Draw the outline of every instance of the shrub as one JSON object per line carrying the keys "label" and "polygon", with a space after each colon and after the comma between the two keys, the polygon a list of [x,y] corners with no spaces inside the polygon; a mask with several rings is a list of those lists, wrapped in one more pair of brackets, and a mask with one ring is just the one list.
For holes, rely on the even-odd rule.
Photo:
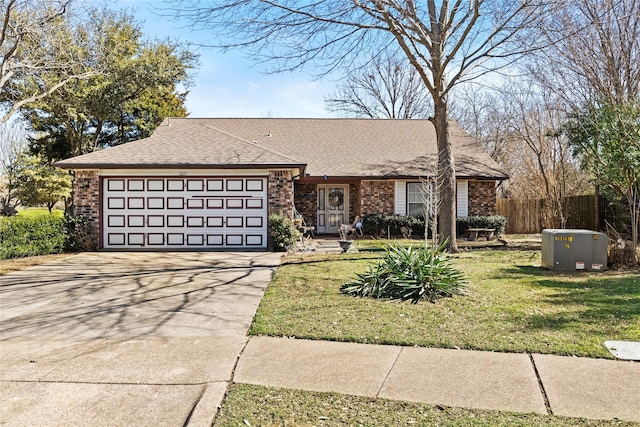
{"label": "shrub", "polygon": [[373,267],[369,266],[365,272],[357,275],[355,279],[342,285],[340,292],[352,296],[409,300],[414,304],[422,299],[433,302],[438,298],[449,297],[460,294],[464,287],[465,279],[462,273],[453,266],[448,255],[444,250],[448,242],[443,242],[439,247],[426,249],[422,248],[405,247],[401,245],[387,245],[381,261]]}
{"label": "shrub", "polygon": [[[386,236],[388,231],[392,237],[402,235],[402,226],[411,229],[413,237],[422,238],[425,234],[425,219],[421,216],[417,217],[402,215],[372,214],[368,214],[363,217],[363,233],[376,236]],[[496,230],[496,234],[503,234],[506,223],[506,218],[502,216],[497,215],[493,216],[477,216],[459,217],[456,219],[457,237],[464,236],[469,228],[492,228]],[[429,235],[431,238],[431,219],[427,223]]]}
{"label": "shrub", "polygon": [[281,252],[285,251],[295,243],[299,237],[299,233],[292,220],[283,214],[270,214],[268,218],[270,233],[272,240],[273,250],[277,252]]}
{"label": "shrub", "polygon": [[65,225],[64,219],[59,217],[47,215],[48,216],[27,217],[15,216],[17,217],[3,218],[0,222],[0,259],[4,259],[60,253],[64,250],[66,238]]}
{"label": "shrub", "polygon": [[392,235],[398,236],[402,234],[402,227],[410,228],[412,236],[417,237],[424,237],[425,229],[425,219],[421,216],[417,217],[404,215],[370,214],[363,216],[363,233],[376,236],[386,235],[388,231]]}
{"label": "shrub", "polygon": [[65,223],[65,239],[64,250],[70,252],[87,251],[96,249],[89,222],[86,217],[80,216],[67,215],[64,217]]}
{"label": "shrub", "polygon": [[495,229],[497,235],[504,233],[506,222],[506,218],[499,215],[492,216],[479,216],[457,217],[457,236],[464,236],[469,228],[486,228]]}

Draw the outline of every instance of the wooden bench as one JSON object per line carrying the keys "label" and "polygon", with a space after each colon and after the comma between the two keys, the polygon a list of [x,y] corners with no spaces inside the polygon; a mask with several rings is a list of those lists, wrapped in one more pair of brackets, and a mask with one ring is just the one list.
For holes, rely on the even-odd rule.
{"label": "wooden bench", "polygon": [[469,240],[476,240],[480,237],[484,237],[488,240],[492,240],[495,236],[495,229],[491,228],[470,228],[466,231],[469,237]]}

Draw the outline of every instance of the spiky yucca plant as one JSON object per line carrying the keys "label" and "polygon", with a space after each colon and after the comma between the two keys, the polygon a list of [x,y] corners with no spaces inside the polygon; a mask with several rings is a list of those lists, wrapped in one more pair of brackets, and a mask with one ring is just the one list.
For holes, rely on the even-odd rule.
{"label": "spiky yucca plant", "polygon": [[383,257],[377,265],[368,267],[364,273],[357,274],[355,279],[342,285],[341,292],[353,296],[407,300],[416,303],[422,299],[433,302],[437,299],[461,294],[466,282],[464,275],[453,266],[449,257],[445,250],[447,242],[443,242],[440,246],[429,248],[421,248],[407,247],[400,245],[387,245]]}

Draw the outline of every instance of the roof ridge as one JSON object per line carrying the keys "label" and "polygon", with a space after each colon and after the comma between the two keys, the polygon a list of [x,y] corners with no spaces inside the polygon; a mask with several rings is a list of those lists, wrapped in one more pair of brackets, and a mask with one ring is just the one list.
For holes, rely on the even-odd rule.
{"label": "roof ridge", "polygon": [[297,159],[290,157],[272,149],[259,145],[257,141],[255,142],[250,141],[244,138],[208,124],[199,124],[199,125],[213,130],[238,140],[253,147],[257,147],[264,151],[266,151],[279,156],[285,159],[302,164],[306,164]]}

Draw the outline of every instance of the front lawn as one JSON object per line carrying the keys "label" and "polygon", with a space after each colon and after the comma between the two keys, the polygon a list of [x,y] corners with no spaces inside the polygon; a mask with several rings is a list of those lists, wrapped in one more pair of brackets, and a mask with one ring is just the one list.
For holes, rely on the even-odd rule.
{"label": "front lawn", "polygon": [[476,410],[426,405],[422,404],[329,393],[289,390],[259,386],[233,384],[215,421],[215,426],[427,426],[510,426],[532,427],[537,426],[582,426],[587,427],[630,426],[639,424],[614,420],[610,421],[591,420],[535,414],[519,414],[507,412]]}
{"label": "front lawn", "polygon": [[422,302],[415,304],[343,296],[339,291],[340,285],[377,260],[378,253],[335,255],[290,256],[277,271],[262,301],[250,334],[372,343],[514,352],[522,352],[612,358],[602,343],[607,340],[625,340],[640,341],[640,272],[564,273],[546,271],[540,268],[540,251],[479,249],[455,255],[455,264],[467,274],[469,282],[464,296],[439,300],[436,304]]}

